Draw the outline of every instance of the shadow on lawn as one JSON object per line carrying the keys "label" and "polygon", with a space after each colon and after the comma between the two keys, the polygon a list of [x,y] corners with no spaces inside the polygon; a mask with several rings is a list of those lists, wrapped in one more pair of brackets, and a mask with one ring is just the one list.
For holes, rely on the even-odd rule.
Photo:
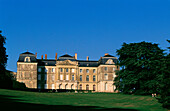
{"label": "shadow on lawn", "polygon": [[102,111],[100,110],[109,111],[139,111],[134,109],[130,109],[114,108],[106,108],[95,106],[79,106],[63,105],[49,105],[39,104],[27,103],[23,103],[25,102],[19,99],[12,99],[17,97],[13,96],[8,96],[0,95],[0,109],[8,111],[8,110],[13,111],[36,111],[34,110],[39,111],[54,111],[52,110],[59,111]]}

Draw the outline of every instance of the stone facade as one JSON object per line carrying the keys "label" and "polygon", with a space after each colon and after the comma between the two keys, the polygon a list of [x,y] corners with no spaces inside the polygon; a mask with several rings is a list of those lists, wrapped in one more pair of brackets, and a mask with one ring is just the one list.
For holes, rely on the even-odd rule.
{"label": "stone facade", "polygon": [[37,54],[34,54],[29,52],[25,52],[25,53],[20,54],[17,64],[17,81],[25,83],[27,88],[48,89],[63,89],[84,90],[92,90],[98,92],[115,92],[115,87],[113,83],[115,83],[113,81],[116,76],[115,74],[115,70],[119,70],[119,67],[115,65],[117,61],[117,58],[108,54],[106,54],[97,61],[90,61],[88,56],[86,60],[77,60],[77,52],[74,57],[66,54],[57,58],[57,52],[55,59],[47,59],[47,55],[45,55],[45,59],[41,58],[42,59],[37,59]]}

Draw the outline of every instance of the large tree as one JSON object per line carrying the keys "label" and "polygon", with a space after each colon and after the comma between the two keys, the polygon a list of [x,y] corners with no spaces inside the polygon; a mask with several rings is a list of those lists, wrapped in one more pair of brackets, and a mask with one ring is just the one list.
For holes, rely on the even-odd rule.
{"label": "large tree", "polygon": [[10,81],[11,77],[10,79],[9,77],[6,73],[6,69],[7,59],[6,50],[5,46],[4,46],[6,42],[5,43],[6,38],[3,36],[1,34],[2,31],[0,31],[0,88],[7,88],[11,87],[11,79]]}
{"label": "large tree", "polygon": [[161,70],[164,66],[162,60],[163,62],[164,55],[163,50],[161,50],[158,46],[158,44],[154,44],[149,42],[141,42],[139,43],[131,43],[129,44],[123,43],[122,47],[118,50],[117,49],[117,54],[119,57],[119,61],[118,65],[120,65],[121,69],[121,70],[116,73],[117,75],[117,77],[115,79],[115,84],[117,87],[117,89],[122,91],[125,93],[147,94],[154,93],[159,93],[160,91],[160,83],[161,79],[160,78]]}
{"label": "large tree", "polygon": [[[164,69],[162,69],[162,72],[161,77],[162,75],[161,80],[161,84],[160,82],[161,86],[161,94],[160,92],[161,96],[161,101],[163,104],[163,106],[170,109],[170,53],[168,53],[165,57],[164,61],[164,65],[165,65]],[[166,40],[169,42],[170,44],[170,40]],[[168,48],[170,52],[170,47],[168,47]]]}

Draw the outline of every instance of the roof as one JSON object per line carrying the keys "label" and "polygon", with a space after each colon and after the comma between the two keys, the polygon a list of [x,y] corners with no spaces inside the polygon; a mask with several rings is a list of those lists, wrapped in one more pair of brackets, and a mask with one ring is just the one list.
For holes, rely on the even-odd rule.
{"label": "roof", "polygon": [[77,61],[74,57],[67,54],[60,56],[57,61],[63,61],[68,60],[73,61]]}
{"label": "roof", "polygon": [[25,52],[21,54],[32,54],[35,55],[33,53],[29,52]]}
{"label": "roof", "polygon": [[90,61],[81,60],[77,61],[79,62],[79,67],[98,67],[98,61]]}
{"label": "roof", "polygon": [[63,55],[59,57],[73,57],[67,54]]}
{"label": "roof", "polygon": [[109,55],[102,56],[105,57],[116,57],[114,56],[107,54]]}
{"label": "roof", "polygon": [[56,66],[56,60],[50,59],[37,59],[38,63],[38,66]]}
{"label": "roof", "polygon": [[26,57],[30,57],[31,62],[37,62],[37,60],[34,54],[29,52],[25,52],[21,54],[20,55],[18,61],[19,62],[24,62],[25,58]]}

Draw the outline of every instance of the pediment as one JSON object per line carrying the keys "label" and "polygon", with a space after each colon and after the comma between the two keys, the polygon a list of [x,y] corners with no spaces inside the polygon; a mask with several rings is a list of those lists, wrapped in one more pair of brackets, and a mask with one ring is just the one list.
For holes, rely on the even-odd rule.
{"label": "pediment", "polygon": [[107,64],[115,64],[112,59],[108,59],[106,63]]}
{"label": "pediment", "polygon": [[64,60],[66,61],[61,61],[57,62],[57,65],[76,65],[76,62],[73,62],[69,60]]}

